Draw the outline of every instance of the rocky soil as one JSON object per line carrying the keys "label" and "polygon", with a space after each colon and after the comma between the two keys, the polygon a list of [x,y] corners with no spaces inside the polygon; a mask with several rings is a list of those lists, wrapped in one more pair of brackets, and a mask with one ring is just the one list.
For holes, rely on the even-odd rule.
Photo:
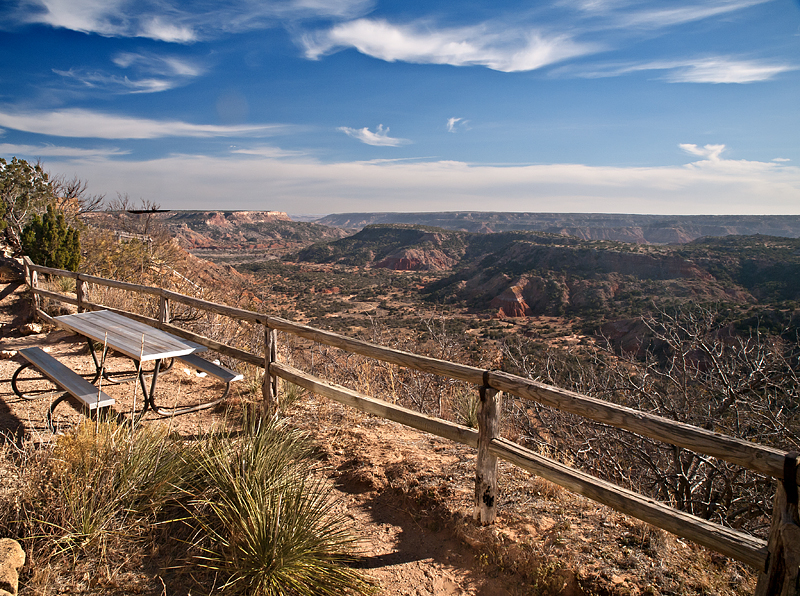
{"label": "rocky soil", "polygon": [[[339,505],[351,521],[351,530],[358,538],[359,566],[377,581],[380,594],[425,596],[457,594],[492,596],[534,594],[585,595],[692,594],[752,594],[753,575],[741,565],[588,501],[506,464],[501,465],[501,515],[495,527],[478,527],[471,518],[475,453],[468,448],[351,410],[312,395],[304,395],[285,415],[292,424],[308,431],[320,446],[327,473],[339,493]],[[43,333],[22,336],[18,328],[31,314],[23,294],[11,282],[0,295],[0,348],[7,359],[0,360],[0,428],[6,436],[47,445],[52,440],[43,421],[48,402],[22,400],[12,393],[9,381],[18,364],[13,352],[27,345],[40,345],[75,370],[87,372],[93,367],[82,339],[59,331],[45,329]],[[157,559],[118,573],[116,593],[177,594],[198,593],[184,583],[171,584],[170,574]],[[191,400],[219,388],[177,366],[162,377],[162,396],[168,402]],[[226,421],[224,409],[188,415],[163,422],[148,418],[146,424],[166,423],[186,437]],[[117,398],[122,410],[133,405],[136,395],[132,383],[103,386]],[[241,385],[229,404],[235,409],[250,399]],[[77,577],[72,586],[83,585],[82,593],[111,593],[100,588],[90,588]],[[114,358],[111,371],[130,367],[124,359]],[[29,594],[23,580],[33,571],[24,568],[21,595]],[[73,593],[64,586],[51,593]],[[71,414],[61,420],[69,424]]]}

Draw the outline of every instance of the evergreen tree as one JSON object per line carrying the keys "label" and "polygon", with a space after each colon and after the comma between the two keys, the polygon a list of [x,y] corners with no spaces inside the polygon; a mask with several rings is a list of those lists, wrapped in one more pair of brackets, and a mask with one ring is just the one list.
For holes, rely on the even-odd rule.
{"label": "evergreen tree", "polygon": [[35,213],[42,213],[45,206],[55,200],[55,194],[48,175],[38,163],[32,165],[25,160],[14,157],[10,162],[0,157],[0,230],[4,230],[9,244],[16,250],[21,249],[21,238],[24,226],[30,221],[31,216]]}
{"label": "evergreen tree", "polygon": [[37,215],[33,215],[29,224],[25,227],[22,237],[22,244],[23,252],[29,256],[34,262],[40,265],[73,271],[77,271],[80,261],[80,235],[79,230],[67,225],[63,214],[55,210],[51,203],[46,212],[41,218]]}

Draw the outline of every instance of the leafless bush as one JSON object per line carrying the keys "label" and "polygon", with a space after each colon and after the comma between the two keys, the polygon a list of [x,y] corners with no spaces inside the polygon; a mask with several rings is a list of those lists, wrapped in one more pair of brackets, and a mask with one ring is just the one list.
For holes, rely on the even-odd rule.
{"label": "leafless bush", "polygon": [[[797,449],[800,424],[797,344],[756,329],[745,335],[736,334],[731,327],[722,325],[715,310],[696,307],[671,313],[664,312],[643,318],[654,340],[643,361],[601,350],[564,352],[522,340],[504,345],[504,366],[508,370],[533,379],[718,432],[785,449]],[[510,400],[509,411],[525,440],[536,445],[550,445],[585,469],[601,477],[629,486],[695,515],[751,531],[762,532],[771,507],[771,480],[739,467],[671,445],[652,440],[530,402]]]}
{"label": "leafless bush", "polygon": [[[464,396],[471,392],[477,394],[477,388],[451,378],[402,367],[320,344],[288,337],[284,352],[292,364],[326,380],[355,390],[420,412],[463,423]],[[373,319],[367,340],[387,347],[462,363],[469,363],[472,357],[463,346],[463,342],[448,332],[440,321],[430,319],[422,321],[422,327],[427,331],[415,337],[400,336],[396,330],[388,329],[377,319]]]}

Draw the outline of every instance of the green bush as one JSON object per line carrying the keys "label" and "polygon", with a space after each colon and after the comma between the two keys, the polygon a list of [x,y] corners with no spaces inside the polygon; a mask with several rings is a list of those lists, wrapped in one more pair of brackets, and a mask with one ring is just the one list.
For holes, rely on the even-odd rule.
{"label": "green bush", "polygon": [[40,265],[73,271],[77,271],[80,261],[80,232],[76,229],[67,225],[64,216],[61,212],[57,212],[51,203],[43,216],[33,215],[29,224],[24,228],[22,238],[22,249],[34,262]]}

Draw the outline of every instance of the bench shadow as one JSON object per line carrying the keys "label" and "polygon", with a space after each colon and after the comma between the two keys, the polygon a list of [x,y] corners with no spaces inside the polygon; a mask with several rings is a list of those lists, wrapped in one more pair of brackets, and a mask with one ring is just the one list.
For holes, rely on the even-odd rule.
{"label": "bench shadow", "polygon": [[[6,444],[11,443],[21,445],[26,432],[26,424],[12,413],[4,395],[0,400],[0,443]],[[12,397],[18,399],[12,393]]]}

